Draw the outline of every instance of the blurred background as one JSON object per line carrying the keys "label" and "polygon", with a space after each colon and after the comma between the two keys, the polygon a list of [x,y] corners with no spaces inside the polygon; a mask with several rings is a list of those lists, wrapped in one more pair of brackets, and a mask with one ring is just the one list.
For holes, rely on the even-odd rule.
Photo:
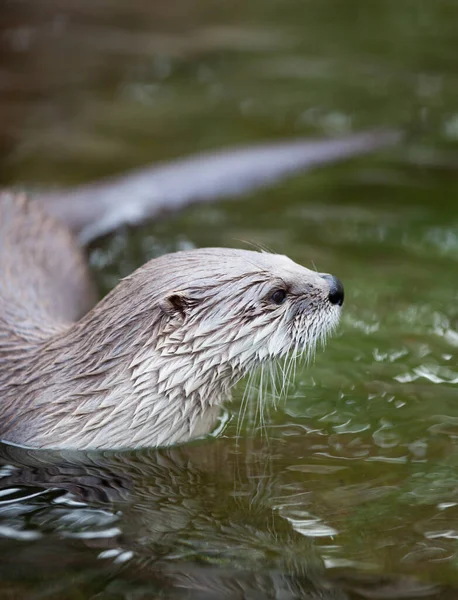
{"label": "blurred background", "polygon": [[[75,185],[158,161],[231,146],[299,136],[325,138],[381,126],[406,131],[406,140],[394,148],[294,178],[242,200],[189,209],[160,222],[117,233],[91,246],[90,257],[102,293],[149,258],[181,248],[262,244],[309,267],[339,275],[346,287],[343,325],[311,367],[299,366],[286,399],[266,414],[263,428],[255,417],[255,397],[237,440],[243,384],[226,410],[221,435],[190,445],[188,458],[153,451],[106,458],[55,459],[50,471],[47,460],[6,454],[3,463],[20,465],[16,481],[10,480],[11,468],[4,466],[5,497],[0,506],[1,592],[5,598],[402,598],[455,598],[458,594],[458,180],[458,67],[457,4],[451,0],[251,0],[136,0],[2,0],[0,26],[0,185],[32,189]],[[108,486],[114,493],[87,491],[88,487]]]}

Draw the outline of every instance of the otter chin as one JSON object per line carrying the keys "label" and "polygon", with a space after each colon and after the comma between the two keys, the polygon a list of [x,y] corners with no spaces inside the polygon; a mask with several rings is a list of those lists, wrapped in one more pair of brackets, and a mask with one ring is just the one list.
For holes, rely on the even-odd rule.
{"label": "otter chin", "polygon": [[[292,352],[313,352],[317,341],[324,338],[337,326],[345,295],[339,279],[304,268],[287,257],[263,252],[218,248],[199,249],[166,255],[150,261],[121,282],[103,299],[79,319],[83,308],[66,278],[76,287],[89,287],[79,249],[58,223],[25,200],[2,196],[3,220],[0,229],[0,257],[5,273],[11,273],[0,288],[0,439],[41,448],[129,448],[166,445],[185,441],[212,430],[222,403],[230,398],[230,390],[242,377],[267,361],[275,361]],[[23,221],[41,219],[40,226],[31,231],[36,244],[19,243],[11,223],[20,213]],[[53,248],[47,241],[37,244],[51,228],[55,231]],[[73,260],[71,277],[58,264],[68,265],[70,254]],[[25,293],[26,283],[20,278],[33,282],[33,291]],[[15,252],[5,251],[8,244],[15,246]]]}

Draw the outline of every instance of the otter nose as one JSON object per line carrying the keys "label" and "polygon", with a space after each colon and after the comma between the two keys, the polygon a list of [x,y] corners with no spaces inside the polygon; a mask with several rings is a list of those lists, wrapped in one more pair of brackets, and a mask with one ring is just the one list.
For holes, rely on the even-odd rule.
{"label": "otter nose", "polygon": [[321,274],[322,278],[328,281],[329,285],[329,293],[328,297],[331,304],[342,306],[344,301],[344,289],[343,285],[340,280],[336,277],[332,275],[326,274]]}

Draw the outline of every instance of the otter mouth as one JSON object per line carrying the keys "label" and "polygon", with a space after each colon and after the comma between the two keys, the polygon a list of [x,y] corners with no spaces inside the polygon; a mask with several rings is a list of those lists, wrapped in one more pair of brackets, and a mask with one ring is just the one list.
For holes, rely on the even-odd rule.
{"label": "otter mouth", "polygon": [[305,294],[296,301],[289,311],[285,312],[280,322],[273,323],[270,339],[265,342],[269,352],[259,351],[253,365],[256,369],[247,369],[249,374],[243,396],[237,426],[237,438],[240,434],[243,422],[246,416],[249,398],[254,399],[255,412],[252,425],[256,426],[258,422],[262,430],[266,428],[265,415],[268,405],[276,406],[279,400],[284,401],[295,378],[297,370],[313,361],[318,345],[324,348],[328,339],[339,325],[344,299],[344,288],[342,282],[330,274],[319,275],[328,287],[320,294]]}
{"label": "otter mouth", "polygon": [[284,358],[289,356],[296,359],[301,358],[307,364],[312,361],[316,353],[317,346],[325,347],[328,339],[337,328],[339,324],[341,315],[341,311],[340,306],[323,311],[312,320],[309,315],[299,315],[295,321],[289,346],[281,354],[280,358]]}
{"label": "otter mouth", "polygon": [[[342,283],[337,277],[327,274],[319,274],[320,278],[329,286],[324,294],[309,293],[297,300],[289,315],[285,314],[283,325],[279,325],[274,336],[280,336],[283,328],[288,331],[289,339],[284,346],[278,341],[278,348],[282,348],[277,356],[281,358],[290,355],[297,357],[304,357],[307,363],[314,357],[317,345],[320,344],[324,347],[328,338],[336,329],[340,321],[342,307],[344,300],[344,288]],[[288,328],[288,318],[291,322]],[[275,354],[271,358],[276,359]]]}

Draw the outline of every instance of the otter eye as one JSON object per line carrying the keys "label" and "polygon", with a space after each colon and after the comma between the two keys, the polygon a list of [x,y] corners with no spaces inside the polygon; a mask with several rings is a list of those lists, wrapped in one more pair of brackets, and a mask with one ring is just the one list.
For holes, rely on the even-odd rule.
{"label": "otter eye", "polygon": [[279,289],[272,293],[271,298],[271,299],[275,304],[280,305],[285,301],[286,297],[286,291],[282,289]]}

